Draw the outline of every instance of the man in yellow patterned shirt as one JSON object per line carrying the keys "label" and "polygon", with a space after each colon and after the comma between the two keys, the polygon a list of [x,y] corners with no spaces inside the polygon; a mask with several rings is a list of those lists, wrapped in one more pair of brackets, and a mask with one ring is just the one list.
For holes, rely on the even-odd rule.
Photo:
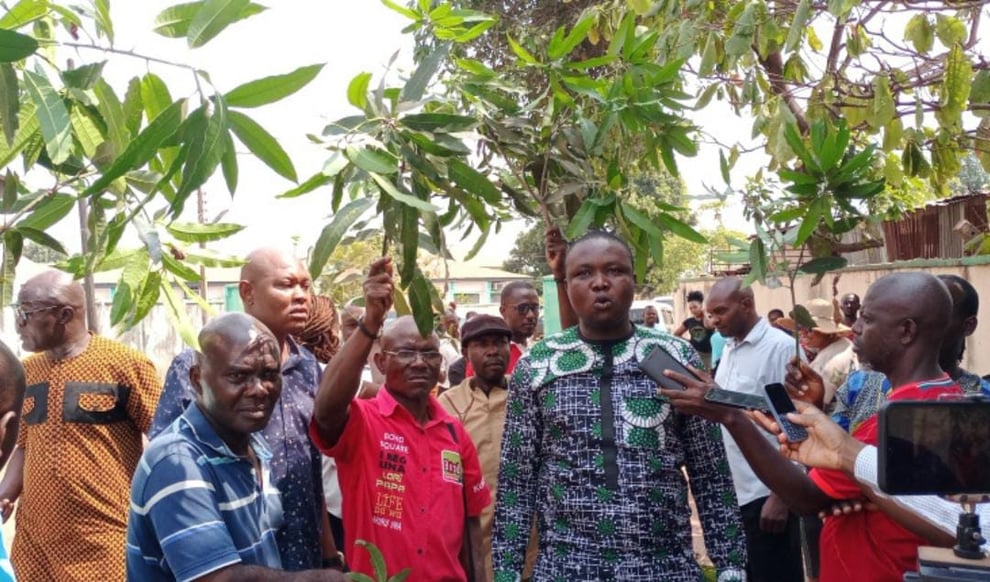
{"label": "man in yellow patterned shirt", "polygon": [[149,358],[117,342],[88,332],[85,323],[85,297],[82,287],[64,272],[48,271],[29,279],[22,287],[14,306],[18,333],[25,351],[36,352],[24,361],[27,387],[17,443],[0,486],[0,505],[6,518],[18,500],[18,512],[11,558],[20,582],[84,580],[116,581],[125,579],[125,547],[130,481],[142,452],[142,434],[148,430],[161,390],[161,382]]}

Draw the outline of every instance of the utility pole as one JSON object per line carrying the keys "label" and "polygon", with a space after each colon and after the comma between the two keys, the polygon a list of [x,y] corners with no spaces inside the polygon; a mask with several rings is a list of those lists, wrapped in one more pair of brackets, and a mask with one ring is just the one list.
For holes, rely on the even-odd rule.
{"label": "utility pole", "polygon": [[[200,270],[200,282],[199,293],[205,304],[209,304],[208,283],[206,272],[206,266],[201,263]],[[206,204],[205,199],[205,195],[201,187],[197,191],[197,203],[198,223],[205,224]],[[201,309],[201,316],[202,324],[205,325],[208,321],[209,315],[205,309]],[[200,242],[199,247],[205,249],[206,246],[204,242]]]}
{"label": "utility pole", "polygon": [[[87,326],[88,330],[95,334],[99,334],[99,322],[95,300],[95,286],[92,272],[86,272],[84,275],[83,285],[85,292]],[[90,251],[89,246],[89,239],[90,235],[88,221],[88,214],[87,199],[81,197],[78,201],[78,210],[80,225],[81,247],[81,253],[83,257],[89,256]]]}

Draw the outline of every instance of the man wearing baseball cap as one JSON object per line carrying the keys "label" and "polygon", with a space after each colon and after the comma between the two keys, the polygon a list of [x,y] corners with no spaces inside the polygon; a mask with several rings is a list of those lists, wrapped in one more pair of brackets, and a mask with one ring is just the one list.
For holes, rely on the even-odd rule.
{"label": "man wearing baseball cap", "polygon": [[[490,315],[477,315],[464,323],[461,332],[461,349],[464,356],[471,365],[475,373],[439,396],[439,401],[449,414],[459,418],[476,446],[485,480],[491,489],[493,498],[496,492],[500,457],[500,453],[506,409],[508,379],[506,373],[510,358],[510,342],[514,334],[502,318]],[[483,537],[482,549],[489,580],[493,573],[491,543],[493,505],[489,505],[481,514],[481,526]]]}

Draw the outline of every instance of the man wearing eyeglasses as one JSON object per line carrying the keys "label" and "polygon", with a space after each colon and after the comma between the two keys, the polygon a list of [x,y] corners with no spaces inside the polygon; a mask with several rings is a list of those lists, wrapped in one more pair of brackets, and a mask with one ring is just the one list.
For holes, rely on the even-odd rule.
{"label": "man wearing eyeglasses", "polygon": [[[436,334],[421,336],[412,316],[400,317],[382,333],[385,317],[392,305],[393,284],[391,259],[376,259],[364,284],[365,314],[358,322],[358,328],[329,363],[316,397],[309,435],[323,453],[336,459],[343,500],[345,548],[352,571],[370,575],[374,572],[368,551],[354,546],[357,539],[369,542],[381,549],[390,575],[411,567],[410,580],[485,580],[479,516],[492,497],[483,476],[475,447],[463,425],[448,414],[430,392],[438,381],[442,359]],[[385,376],[384,386],[372,400],[355,399],[363,364],[378,336],[383,351],[375,356],[375,363]]]}
{"label": "man wearing eyeglasses", "polygon": [[142,434],[148,431],[162,386],[153,364],[146,356],[119,343],[88,332],[85,320],[85,298],[82,286],[65,273],[49,270],[28,280],[20,290],[14,308],[18,332],[24,349],[35,353],[24,360],[27,386],[16,447],[0,487],[0,506],[7,519],[16,500],[19,506],[11,558],[19,580],[124,580],[125,572],[124,554],[130,482],[142,452]]}

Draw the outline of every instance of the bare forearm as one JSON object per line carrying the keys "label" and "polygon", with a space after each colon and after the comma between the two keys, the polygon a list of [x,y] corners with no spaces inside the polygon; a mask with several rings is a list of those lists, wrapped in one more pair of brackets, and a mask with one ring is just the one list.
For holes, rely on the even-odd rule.
{"label": "bare forearm", "polygon": [[22,492],[23,484],[24,450],[19,447],[15,447],[11,455],[3,478],[0,482],[0,500],[7,499],[12,502],[16,500]]}
{"label": "bare forearm", "polygon": [[781,498],[791,511],[800,515],[816,515],[821,509],[829,504],[831,499],[814,484],[802,468],[789,461],[761,434],[759,429],[743,413],[733,412],[724,424],[740,448],[747,461],[762,482]]}
{"label": "bare forearm", "polygon": [[328,364],[314,401],[314,417],[321,437],[326,444],[334,444],[343,432],[350,403],[355,396],[361,383],[363,368],[374,342],[371,338],[359,331],[353,334]]}

